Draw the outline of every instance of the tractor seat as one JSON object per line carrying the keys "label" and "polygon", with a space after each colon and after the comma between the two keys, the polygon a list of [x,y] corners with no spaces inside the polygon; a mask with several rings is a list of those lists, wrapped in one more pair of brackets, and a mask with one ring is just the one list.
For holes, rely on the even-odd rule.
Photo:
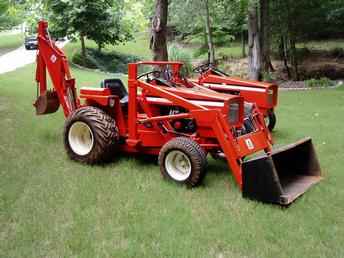
{"label": "tractor seat", "polygon": [[128,103],[128,93],[123,83],[120,79],[105,79],[105,80],[101,82],[101,88],[106,88],[110,89],[112,95],[115,95],[119,97],[121,105],[127,105]]}

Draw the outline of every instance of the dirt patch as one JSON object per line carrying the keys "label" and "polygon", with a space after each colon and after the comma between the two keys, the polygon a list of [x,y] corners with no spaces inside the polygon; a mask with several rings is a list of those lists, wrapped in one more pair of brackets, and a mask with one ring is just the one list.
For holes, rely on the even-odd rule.
{"label": "dirt patch", "polygon": [[[332,80],[339,80],[344,78],[344,49],[335,49],[328,51],[312,50],[312,52],[307,49],[299,49],[300,55],[300,59],[303,62],[299,62],[298,68],[299,70],[299,80],[319,79],[325,77]],[[288,78],[287,69],[281,61],[274,61],[273,63],[276,69],[274,76],[278,79],[287,80]],[[292,69],[290,67],[290,72]]]}
{"label": "dirt patch", "polygon": [[313,59],[307,60],[301,64],[300,69],[301,80],[302,79],[307,79],[314,78],[319,79],[323,77],[326,77],[332,80],[336,80],[339,79],[344,78],[344,63],[341,63],[335,60],[331,59],[322,58],[322,59],[315,60]]}
{"label": "dirt patch", "polygon": [[[313,53],[308,53],[303,56],[303,61],[299,65],[299,80],[302,81],[312,79],[318,79],[326,77],[331,80],[340,80],[344,79],[344,49],[343,52],[337,50],[330,51],[317,51]],[[248,64],[247,58],[243,59],[230,59],[222,62],[220,67],[227,73],[233,76],[237,76],[243,78],[247,78]],[[289,81],[287,70],[284,65],[282,61],[274,60],[273,65],[275,72],[270,74],[268,80],[279,81]],[[302,83],[297,81],[296,87],[301,87]]]}

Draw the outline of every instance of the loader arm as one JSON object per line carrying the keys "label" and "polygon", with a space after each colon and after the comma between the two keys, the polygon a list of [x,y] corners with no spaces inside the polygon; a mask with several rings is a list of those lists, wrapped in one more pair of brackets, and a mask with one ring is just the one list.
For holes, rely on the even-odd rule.
{"label": "loader arm", "polygon": [[[36,108],[38,115],[41,115],[55,112],[60,104],[63,109],[65,117],[68,117],[75,109],[79,107],[80,102],[76,92],[75,81],[72,77],[70,71],[67,59],[63,51],[59,49],[51,39],[48,33],[48,24],[44,21],[40,21],[38,29],[38,49],[37,56],[36,79],[38,86],[38,98],[34,105]],[[53,89],[48,91],[46,71],[48,71],[52,83]]]}

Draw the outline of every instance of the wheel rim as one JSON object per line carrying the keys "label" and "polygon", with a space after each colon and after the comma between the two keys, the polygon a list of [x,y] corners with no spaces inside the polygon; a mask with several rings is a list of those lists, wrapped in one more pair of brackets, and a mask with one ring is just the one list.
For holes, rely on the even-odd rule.
{"label": "wheel rim", "polygon": [[77,121],[71,126],[68,134],[68,138],[69,144],[71,148],[75,153],[79,155],[84,156],[90,153],[93,147],[94,142],[94,138],[93,133],[89,126],[85,123],[80,121]]}
{"label": "wheel rim", "polygon": [[269,116],[265,116],[264,119],[266,127],[269,127],[270,123],[270,119]]}
{"label": "wheel rim", "polygon": [[191,174],[191,168],[192,168],[190,159],[189,158],[186,154],[181,151],[177,150],[175,150],[168,153],[165,160],[165,167],[167,172],[174,180],[179,181],[185,181]]}

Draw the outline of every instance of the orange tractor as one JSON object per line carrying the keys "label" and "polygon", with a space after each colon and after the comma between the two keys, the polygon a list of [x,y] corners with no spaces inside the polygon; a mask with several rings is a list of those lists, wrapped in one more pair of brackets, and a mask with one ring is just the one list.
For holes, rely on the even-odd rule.
{"label": "orange tractor", "polygon": [[[180,71],[183,64],[179,62],[141,62],[128,64],[128,91],[120,79],[107,79],[102,82],[100,88],[81,88],[78,96],[75,81],[71,75],[66,57],[62,51],[55,46],[48,33],[48,23],[40,21],[38,31],[38,46],[36,80],[38,84],[38,98],[34,104],[38,115],[53,113],[61,106],[65,114],[64,143],[67,154],[71,159],[88,164],[97,164],[111,159],[115,152],[138,153],[158,155],[160,168],[163,177],[192,187],[199,185],[206,175],[207,153],[223,155],[226,159],[236,182],[243,192],[244,197],[265,202],[288,205],[310,187],[321,179],[320,168],[311,140],[306,139],[279,150],[273,150],[271,135],[265,124],[263,115],[254,103],[244,102],[244,97],[216,92],[182,77]],[[47,70],[51,78],[53,89],[47,90]],[[244,161],[244,158],[261,151],[261,156]]]}
{"label": "orange tractor", "polygon": [[264,116],[267,127],[271,131],[275,128],[276,122],[276,115],[274,111],[278,100],[278,88],[277,84],[244,80],[240,78],[232,77],[228,75],[211,64],[207,63],[199,66],[194,69],[195,72],[200,74],[197,83],[207,88],[218,92],[242,96],[245,101],[255,103],[260,111]]}

